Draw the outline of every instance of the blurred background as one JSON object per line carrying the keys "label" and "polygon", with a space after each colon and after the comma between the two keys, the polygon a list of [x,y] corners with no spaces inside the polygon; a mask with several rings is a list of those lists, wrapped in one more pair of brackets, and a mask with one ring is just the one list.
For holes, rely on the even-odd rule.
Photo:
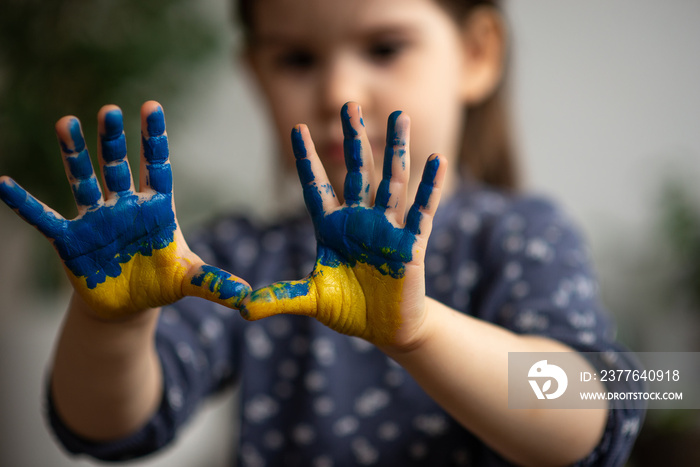
{"label": "blurred background", "polygon": [[[506,3],[513,41],[512,85],[516,125],[529,189],[555,196],[573,216],[587,235],[599,273],[603,297],[619,324],[620,341],[635,351],[700,351],[700,183],[700,92],[700,2],[635,0],[573,2],[531,0]],[[7,174],[69,218],[76,214],[52,128],[57,119],[69,113],[81,118],[89,147],[95,155],[96,114],[102,104],[114,103],[123,108],[129,151],[138,156],[139,107],[144,100],[155,99],[163,103],[168,121],[179,220],[185,230],[220,211],[246,209],[265,216],[274,206],[270,173],[274,165],[274,147],[253,86],[237,60],[239,41],[226,0],[78,1],[1,0],[0,5],[0,174]],[[69,296],[68,284],[49,244],[5,207],[0,207],[0,466],[89,466],[91,461],[70,459],[57,447],[42,421],[42,392],[49,356]],[[235,393],[211,402],[183,433],[176,445],[160,455],[132,464],[142,466],[223,466],[229,463],[235,432]],[[650,411],[629,465],[700,465],[700,411]]]}

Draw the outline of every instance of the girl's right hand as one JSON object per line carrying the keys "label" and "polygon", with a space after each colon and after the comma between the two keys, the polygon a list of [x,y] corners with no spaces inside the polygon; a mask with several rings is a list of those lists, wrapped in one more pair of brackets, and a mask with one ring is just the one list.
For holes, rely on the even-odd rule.
{"label": "girl's right hand", "polygon": [[105,190],[101,190],[89,157],[78,119],[70,116],[62,118],[56,126],[67,176],[73,191],[79,214],[74,220],[68,220],[39,201],[8,177],[0,177],[0,198],[27,222],[35,227],[50,240],[57,251],[73,287],[99,318],[107,320],[123,319],[144,310],[172,303],[188,294],[236,308],[251,289],[246,282],[218,268],[207,265],[187,246],[176,219],[172,190],[172,176],[164,117],[161,106],[157,102],[149,101],[143,105],[141,112],[142,132],[140,179],[140,191],[136,193],[126,155],[126,146],[121,110],[115,106],[104,106],[98,114],[99,138],[98,150]]}

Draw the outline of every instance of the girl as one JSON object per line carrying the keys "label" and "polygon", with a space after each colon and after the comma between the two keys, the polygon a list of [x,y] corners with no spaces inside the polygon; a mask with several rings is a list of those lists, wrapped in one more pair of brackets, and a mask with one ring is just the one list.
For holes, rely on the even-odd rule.
{"label": "girl", "polygon": [[[328,466],[349,465],[621,465],[629,454],[643,412],[602,407],[597,410],[508,410],[508,352],[616,351],[611,322],[599,304],[590,267],[577,231],[550,201],[515,193],[516,177],[503,118],[502,77],[506,52],[506,26],[493,2],[418,0],[242,0],[238,6],[246,38],[246,59],[265,96],[284,153],[283,166],[296,165],[309,215],[295,216],[265,227],[238,216],[220,219],[184,241],[175,216],[164,117],[159,104],[149,101],[142,109],[142,160],[139,193],[130,177],[120,110],[106,105],[98,114],[104,192],[94,176],[77,119],[65,116],[56,128],[79,211],[77,219],[68,222],[6,178],[0,179],[0,197],[52,240],[75,290],[59,339],[47,392],[50,423],[67,450],[113,461],[141,456],[165,446],[205,397],[235,383],[241,388],[241,429],[237,452],[240,465]],[[248,324],[222,305],[239,309]]]}

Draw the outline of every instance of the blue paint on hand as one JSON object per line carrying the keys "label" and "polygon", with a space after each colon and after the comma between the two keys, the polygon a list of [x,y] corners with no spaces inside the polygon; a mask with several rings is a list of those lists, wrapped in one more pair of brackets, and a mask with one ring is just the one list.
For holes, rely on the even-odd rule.
{"label": "blue paint on hand", "polygon": [[348,172],[345,179],[344,190],[344,196],[346,204],[351,205],[359,204],[361,200],[361,194],[365,185],[361,170],[363,166],[362,153],[362,143],[358,136],[358,132],[352,127],[350,115],[348,111],[348,104],[345,104],[341,110],[341,119],[344,137],[343,144],[346,167]]}
{"label": "blue paint on hand", "polygon": [[11,179],[4,179],[0,185],[0,199],[52,241],[77,291],[101,317],[112,319],[146,308],[173,302],[186,293],[221,302],[229,306],[237,306],[251,289],[245,282],[217,268],[203,267],[200,275],[186,281],[194,258],[186,247],[176,242],[177,224],[173,208],[171,167],[167,159],[167,143],[162,112],[159,108],[149,116],[146,140],[152,143],[150,147],[151,162],[146,161],[149,185],[157,191],[153,194],[133,193],[131,189],[131,175],[125,153],[122,116],[118,110],[107,112],[102,119],[101,147],[108,161],[102,167],[106,187],[119,195],[105,203],[97,203],[101,198],[100,188],[91,165],[77,119],[62,122],[69,135],[59,129],[59,137],[76,201],[79,206],[90,206],[76,218],[69,221],[41,203]]}
{"label": "blue paint on hand", "polygon": [[409,210],[406,221],[405,229],[416,234],[420,234],[419,226],[422,218],[421,209],[425,209],[427,206],[434,187],[435,178],[436,178],[440,163],[439,158],[434,158],[428,160],[424,169],[423,175],[420,183],[418,189],[414,203]]}
{"label": "blue paint on hand", "polygon": [[47,211],[43,205],[13,180],[0,184],[0,197],[10,208],[14,210],[31,225],[35,227],[46,236],[50,238],[55,238],[63,234],[68,222],[61,217],[57,217],[53,212]]}
{"label": "blue paint on hand", "polygon": [[172,192],[173,183],[172,178],[172,172],[170,164],[166,162],[167,163],[149,164],[147,166],[148,174],[148,183],[155,191],[162,193],[168,193]]}
{"label": "blue paint on hand", "polygon": [[323,216],[323,203],[321,194],[315,182],[315,176],[311,167],[311,162],[306,158],[307,153],[299,128],[294,128],[291,135],[293,151],[296,159],[296,166],[302,186],[303,194],[306,206],[312,218]]}
{"label": "blue paint on hand", "polygon": [[115,109],[106,113],[104,120],[104,132],[101,136],[101,141],[102,157],[106,163],[114,162],[123,159],[127,155],[126,141],[123,129],[123,119],[121,111]]}
{"label": "blue paint on hand", "polygon": [[418,188],[415,200],[415,203],[424,208],[428,206],[429,199],[432,193],[434,187],[434,183],[440,163],[438,158],[433,158],[426,162],[421,182]]}
{"label": "blue paint on hand", "polygon": [[321,222],[315,224],[319,246],[318,260],[325,266],[337,267],[341,262],[353,267],[357,261],[372,265],[378,270],[395,278],[403,277],[406,263],[412,260],[412,247],[415,242],[415,233],[394,226],[388,221],[380,209],[360,207],[347,207],[324,216]]}
{"label": "blue paint on hand", "polygon": [[134,194],[120,197],[114,206],[102,206],[99,210],[87,212],[84,216],[68,223],[62,235],[54,238],[54,244],[62,260],[75,276],[86,278],[88,288],[92,289],[105,281],[107,276],[116,278],[121,272],[121,264],[128,262],[137,253],[146,256],[151,256],[154,249],[161,249],[173,242],[176,226],[171,196],[158,194],[144,201]]}
{"label": "blue paint on hand", "polygon": [[72,151],[65,151],[69,153],[72,152],[80,152],[84,150],[86,146],[83,138],[79,121],[76,119],[72,119],[69,125],[69,130],[74,147]]}
{"label": "blue paint on hand", "polygon": [[[307,153],[305,145],[299,128],[296,127],[292,129],[291,136],[293,152],[296,160],[306,159]],[[312,176],[313,179],[313,173]]]}
{"label": "blue paint on hand", "polygon": [[164,135],[165,129],[165,122],[163,113],[160,107],[147,116],[147,135],[142,135],[142,139],[145,157],[148,162],[153,163],[163,163],[169,158],[168,140],[166,135]]}
{"label": "blue paint on hand", "polygon": [[165,121],[164,114],[162,108],[158,107],[158,108],[149,114],[146,119],[148,136],[157,136],[162,135],[165,131]]}
{"label": "blue paint on hand", "polygon": [[163,135],[159,136],[152,136],[148,139],[142,138],[145,156],[147,161],[151,163],[162,163],[167,160],[169,156],[168,141],[167,136]]}
{"label": "blue paint on hand", "polygon": [[393,170],[393,163],[397,146],[401,147],[397,155],[402,158],[402,163],[405,168],[405,160],[404,162],[406,140],[402,136],[397,130],[396,125],[398,117],[401,115],[402,111],[395,111],[389,117],[387,127],[387,134],[383,165],[383,177],[378,188],[375,204],[376,207],[382,210],[387,210],[391,196],[390,187]]}
{"label": "blue paint on hand", "polygon": [[123,123],[123,119],[122,112],[118,109],[113,109],[106,113],[104,117],[104,132],[102,136],[108,139],[113,140],[122,135],[124,130]]}
{"label": "blue paint on hand", "polygon": [[288,282],[284,283],[279,287],[275,287],[274,290],[275,297],[279,300],[284,299],[289,299],[297,297],[306,296],[309,292],[309,285],[310,285],[308,281],[303,281],[299,282]]}
{"label": "blue paint on hand", "polygon": [[[279,302],[285,300],[290,300],[299,297],[304,297],[308,295],[310,290],[310,282],[308,278],[300,281],[294,281],[278,282],[264,288],[253,291],[250,295],[250,303],[264,303]],[[241,304],[240,308],[241,316],[246,319],[250,319],[250,311],[246,308],[245,304]]]}
{"label": "blue paint on hand", "polygon": [[402,134],[397,129],[397,122],[398,118],[402,115],[403,111],[395,111],[390,114],[387,124],[386,146],[387,150],[397,145],[405,145],[406,141]]}
{"label": "blue paint on hand", "polygon": [[[280,282],[253,291],[240,309],[244,318],[255,320],[282,313],[311,316],[333,329],[344,334],[362,337],[378,345],[393,343],[404,318],[404,306],[413,309],[411,303],[404,305],[406,286],[413,287],[419,285],[413,281],[406,283],[409,262],[417,261],[411,273],[415,279],[420,272],[420,261],[425,239],[417,236],[423,210],[431,198],[440,160],[433,158],[427,165],[417,198],[411,209],[414,213],[410,223],[401,228],[396,226],[386,212],[387,204],[394,198],[390,192],[392,171],[405,165],[408,126],[398,123],[399,113],[392,114],[389,123],[382,184],[374,207],[359,205],[360,195],[368,192],[369,183],[362,179],[370,175],[362,172],[363,157],[371,157],[368,150],[363,153],[360,142],[366,138],[357,121],[351,121],[346,104],[342,112],[347,168],[345,206],[329,199],[325,175],[320,183],[314,172],[315,167],[324,176],[317,156],[313,153],[309,159],[302,135],[298,129],[292,132],[292,142],[305,201],[314,225],[317,244],[316,262],[311,273],[304,280]],[[399,185],[404,186],[403,170]]]}
{"label": "blue paint on hand", "polygon": [[104,179],[107,189],[122,196],[132,193],[131,188],[131,175],[128,162],[126,158],[127,153],[126,142],[123,125],[123,119],[122,112],[117,108],[106,113],[104,117],[104,131],[101,135],[100,141],[102,153],[102,157],[105,163],[103,170]]}
{"label": "blue paint on hand", "polygon": [[67,156],[66,160],[68,164],[69,172],[71,176],[77,179],[84,179],[92,176],[93,172],[92,164],[87,150],[85,149],[73,156],[72,154]]}
{"label": "blue paint on hand", "polygon": [[171,193],[173,184],[171,167],[168,161],[169,157],[168,138],[165,134],[165,122],[162,110],[160,106],[146,117],[147,127],[147,135],[142,135],[142,142],[148,175],[147,179],[149,186],[158,192],[166,194]]}
{"label": "blue paint on hand", "polygon": [[[347,103],[342,106],[340,113],[341,117],[341,123],[344,136],[351,138],[356,138],[359,134],[353,127],[351,123],[351,118],[349,112],[349,103]],[[362,127],[364,124],[362,121]]]}
{"label": "blue paint on hand", "polygon": [[192,285],[202,286],[205,280],[209,282],[208,287],[209,291],[217,293],[219,299],[226,300],[233,298],[241,299],[249,292],[249,287],[238,281],[231,274],[216,267],[206,265],[202,265],[198,273],[191,280]]}
{"label": "blue paint on hand", "polygon": [[292,142],[297,161],[297,168],[303,188],[306,205],[314,224],[319,247],[318,260],[325,266],[337,267],[341,262],[354,266],[357,261],[371,264],[384,273],[397,277],[402,277],[405,268],[404,264],[412,259],[412,247],[415,241],[415,233],[393,226],[386,218],[381,207],[369,208],[358,206],[351,206],[328,213],[324,213],[321,192],[321,187],[317,186],[310,162],[306,157],[307,153],[304,143],[298,130],[293,130],[292,135]]}
{"label": "blue paint on hand", "polygon": [[[333,267],[343,263],[353,266],[357,261],[370,264],[382,272],[396,278],[402,277],[405,271],[405,264],[412,260],[412,249],[419,231],[419,227],[422,217],[421,210],[426,208],[433,190],[440,162],[438,158],[429,159],[426,165],[416,198],[408,213],[406,224],[404,228],[395,227],[385,216],[385,211],[391,195],[389,188],[392,175],[392,165],[394,157],[405,157],[405,149],[396,150],[396,146],[405,146],[406,142],[402,132],[397,130],[397,121],[402,112],[393,112],[388,123],[387,146],[383,171],[383,179],[377,197],[377,202],[373,208],[358,206],[350,206],[328,213],[324,212],[321,191],[321,187],[317,186],[314,175],[301,134],[296,128],[292,133],[292,142],[297,162],[297,169],[303,186],[305,203],[314,223],[319,248],[318,259],[324,266]],[[343,123],[347,135],[358,136],[350,124],[346,105],[343,109]]]}
{"label": "blue paint on hand", "polygon": [[104,177],[106,186],[110,191],[122,194],[130,192],[131,184],[131,175],[128,162],[125,160],[114,165],[105,165],[103,168]]}
{"label": "blue paint on hand", "polygon": [[81,130],[79,121],[73,117],[68,123],[68,129],[72,146],[71,148],[62,138],[60,144],[65,158],[68,173],[75,199],[78,206],[92,207],[96,206],[101,197],[101,192],[96,178],[94,173],[90,159]]}
{"label": "blue paint on hand", "polygon": [[92,177],[80,180],[72,184],[73,191],[76,202],[79,206],[95,207],[101,198],[101,192],[96,178],[93,175]]}
{"label": "blue paint on hand", "polygon": [[65,265],[76,277],[85,277],[88,288],[93,289],[99,284],[105,282],[106,277],[117,277],[121,272],[121,264],[128,262],[137,253],[147,256],[152,255],[153,250],[164,248],[173,242],[176,227],[171,195],[157,194],[145,201],[133,194],[119,198],[114,206],[102,206],[96,210],[86,212],[83,216],[71,221],[59,217],[45,207],[15,182],[0,184],[0,198],[31,224],[53,241],[54,246]]}

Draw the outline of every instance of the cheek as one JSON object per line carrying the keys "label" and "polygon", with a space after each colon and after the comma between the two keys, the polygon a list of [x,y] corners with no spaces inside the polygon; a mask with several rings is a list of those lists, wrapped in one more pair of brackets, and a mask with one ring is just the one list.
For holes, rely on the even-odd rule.
{"label": "cheek", "polygon": [[411,147],[412,153],[412,160],[420,159],[424,162],[431,153],[440,153],[452,162],[459,151],[462,122],[462,109],[454,105],[437,108],[425,109],[418,119],[412,119]]}

